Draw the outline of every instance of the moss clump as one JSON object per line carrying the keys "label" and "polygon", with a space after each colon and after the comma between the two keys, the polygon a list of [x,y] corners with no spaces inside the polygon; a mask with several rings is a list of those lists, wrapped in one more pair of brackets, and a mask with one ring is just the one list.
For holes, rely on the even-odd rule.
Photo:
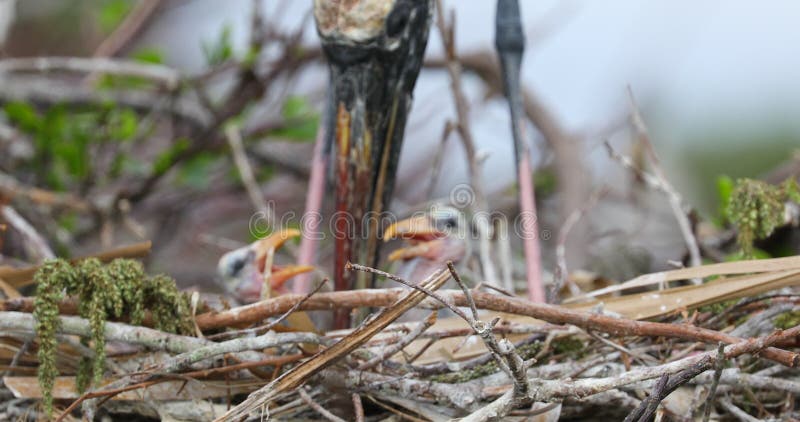
{"label": "moss clump", "polygon": [[727,311],[735,305],[739,301],[735,299],[713,303],[699,307],[698,311],[703,313],[707,312],[712,314],[717,315]]}
{"label": "moss clump", "polygon": [[800,325],[800,311],[791,311],[784,313],[780,314],[775,318],[774,323],[775,327],[779,329],[788,329]]}
{"label": "moss clump", "polygon": [[784,202],[793,201],[797,202],[800,197],[800,191],[795,180],[791,178],[777,186],[761,181],[749,179],[738,179],[729,199],[727,214],[731,221],[736,227],[738,232],[737,241],[745,256],[752,257],[754,240],[767,238],[784,220]]}
{"label": "moss clump", "polygon": [[553,341],[552,346],[555,355],[565,354],[570,357],[577,358],[581,357],[587,352],[584,343],[579,339],[572,336]]}
{"label": "moss clump", "polygon": [[91,384],[97,384],[102,378],[105,366],[105,343],[104,332],[106,319],[126,317],[134,324],[141,324],[145,316],[145,303],[152,313],[154,326],[159,330],[177,333],[188,334],[192,332],[188,297],[179,291],[171,278],[161,275],[147,277],[141,264],[131,260],[117,259],[106,265],[93,257],[72,265],[63,260],[50,260],[39,269],[34,277],[37,287],[34,314],[37,322],[36,330],[40,343],[38,354],[40,365],[38,371],[39,382],[43,392],[43,404],[48,415],[52,414],[52,389],[58,372],[55,360],[57,344],[56,333],[59,329],[58,304],[65,296],[77,297],[79,315],[89,320],[91,331],[91,345],[95,353],[92,363],[85,359],[81,361],[77,381],[78,389],[83,390]]}
{"label": "moss clump", "polygon": [[[431,376],[430,380],[436,382],[452,384],[465,382],[492,374],[500,370],[494,359],[482,365],[478,365],[472,368],[462,371],[442,374]],[[541,349],[542,343],[538,341],[524,345],[516,349],[517,353],[525,360],[533,358]]]}

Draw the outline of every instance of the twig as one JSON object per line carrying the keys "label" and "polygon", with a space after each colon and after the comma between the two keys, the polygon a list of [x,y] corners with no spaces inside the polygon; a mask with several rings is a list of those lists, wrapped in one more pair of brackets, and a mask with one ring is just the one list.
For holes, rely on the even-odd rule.
{"label": "twig", "polygon": [[471,294],[470,295],[469,290],[461,279],[456,270],[452,261],[448,261],[446,264],[449,271],[450,271],[451,275],[463,292],[468,304],[471,311],[473,320],[478,320],[478,314],[477,309]]}
{"label": "twig", "polygon": [[357,422],[364,422],[365,417],[362,403],[360,395],[356,393],[352,393],[351,398],[353,403],[355,420]]}
{"label": "twig", "polygon": [[135,5],[133,9],[127,14],[122,22],[94,51],[93,57],[107,57],[114,56],[124,49],[127,44],[143,29],[150,18],[157,9],[162,0],[143,0]]}
{"label": "twig", "polygon": [[[323,350],[313,357],[290,370],[266,386],[253,393],[244,401],[229,411],[217,420],[227,420],[246,415],[273,400],[279,394],[298,387],[307,379],[350,353],[375,335],[408,310],[419,304],[426,297],[423,293],[416,291],[408,292],[392,306],[381,311],[376,317],[369,320],[360,326],[350,334],[328,348]],[[428,288],[437,289],[449,278],[445,271],[438,271],[432,275],[421,284]]]}
{"label": "twig", "polygon": [[328,340],[314,333],[277,333],[271,332],[264,335],[256,337],[236,339],[220,343],[208,343],[204,346],[175,356],[156,366],[146,369],[144,373],[134,374],[111,383],[97,390],[81,395],[63,414],[67,414],[73,409],[85,401],[99,397],[111,396],[127,390],[133,384],[147,384],[166,374],[178,372],[187,368],[194,363],[220,355],[255,350],[260,350],[287,344],[309,343],[314,344],[326,344]]}
{"label": "twig", "polygon": [[[471,292],[477,308],[507,313],[528,316],[555,324],[570,324],[583,328],[621,336],[658,336],[716,343],[720,341],[730,344],[738,342],[742,339],[716,331],[688,325],[639,321],[571,310],[567,308],[529,302],[525,300],[481,292]],[[201,329],[205,330],[213,328],[255,322],[270,316],[283,313],[305,296],[299,295],[284,295],[276,298],[222,312],[197,315],[197,322]],[[364,290],[320,293],[308,299],[298,310],[328,310],[344,308],[391,306],[400,297],[406,293],[407,289],[373,289]],[[442,304],[431,301],[420,302],[419,307],[430,309],[448,308],[459,316],[465,315],[457,306],[468,306],[468,301],[462,291],[445,290],[436,292],[434,298]],[[773,348],[769,348],[761,352],[763,357],[794,368],[800,361],[800,356],[795,353]]]}
{"label": "twig", "polygon": [[440,175],[442,167],[442,160],[444,156],[445,148],[450,135],[455,128],[454,123],[449,120],[445,122],[445,123],[438,148],[431,165],[432,172],[430,176],[428,187],[423,200],[430,200],[432,196]]}
{"label": "twig", "polygon": [[417,324],[417,327],[406,336],[390,347],[384,349],[374,357],[358,366],[358,370],[368,370],[385,361],[395,354],[401,351],[407,346],[417,339],[420,335],[434,324],[437,318],[437,314],[434,312],[429,315],[425,320]]}
{"label": "twig", "polygon": [[61,71],[110,74],[145,78],[162,83],[170,90],[176,88],[181,78],[180,73],[173,69],[162,65],[142,63],[124,59],[65,57],[35,57],[33,58],[10,58],[0,60],[0,74],[15,72],[38,72]]}
{"label": "twig", "polygon": [[650,421],[663,397],[665,397],[665,392],[670,376],[665,374],[657,380],[649,397],[642,401],[641,405],[625,418],[625,422],[631,422],[635,421],[644,422]]}
{"label": "twig", "polygon": [[497,340],[492,331],[493,327],[498,323],[499,316],[487,325],[479,320],[475,303],[470,292],[457,273],[452,262],[448,262],[447,266],[453,278],[462,290],[472,313],[472,319],[464,318],[481,338],[500,368],[510,376],[514,383],[511,398],[507,400],[505,395],[496,401],[464,418],[465,421],[481,421],[507,415],[513,408],[533,401],[531,385],[526,373],[527,368],[521,357],[516,351],[514,345],[507,339]]}
{"label": "twig", "polygon": [[437,293],[420,285],[417,285],[396,275],[373,268],[358,264],[348,263],[346,269],[360,271],[374,274],[397,282],[437,300],[443,305],[455,314],[459,316],[463,319],[469,321],[469,319],[464,312],[459,309],[448,302]]}
{"label": "twig", "polygon": [[12,227],[16,229],[20,234],[24,240],[24,244],[29,254],[39,262],[49,259],[55,258],[55,255],[45,239],[41,236],[31,224],[13,208],[7,205],[2,205],[0,208],[0,216]]}
{"label": "twig", "polygon": [[703,422],[708,422],[709,420],[714,401],[724,366],[725,361],[724,356],[724,344],[720,343],[717,350],[718,356],[715,365],[715,370],[713,379],[705,404],[703,414]]}
{"label": "twig", "polygon": [[607,188],[599,188],[592,193],[584,205],[580,208],[573,211],[564,222],[559,230],[556,251],[556,257],[558,269],[553,293],[556,298],[565,282],[566,282],[572,295],[578,297],[581,293],[580,289],[569,276],[566,258],[566,246],[567,238],[572,229],[583,217],[607,192]]}
{"label": "twig", "polygon": [[304,402],[315,411],[328,420],[334,422],[346,422],[345,420],[335,415],[314,401],[308,394],[302,386],[296,390]]}
{"label": "twig", "polygon": [[[108,341],[117,341],[144,346],[156,350],[163,350],[175,353],[183,353],[207,344],[206,341],[197,338],[166,333],[149,328],[113,322],[105,322],[104,338]],[[17,312],[0,312],[0,331],[35,332],[36,321],[32,314]],[[59,333],[91,338],[92,334],[89,321],[83,318],[68,316],[59,316],[60,326]]]}
{"label": "twig", "polygon": [[[629,85],[628,90],[628,95],[632,112],[631,117],[633,125],[636,130],[639,141],[643,143],[646,151],[650,159],[653,171],[658,182],[657,187],[667,195],[674,215],[677,221],[690,255],[690,266],[695,267],[702,264],[698,243],[687,214],[685,204],[681,196],[669,182],[660,164],[660,162],[650,141],[649,134],[643,120],[633,94],[632,90]],[[703,281],[695,279],[693,284],[701,284]]]}
{"label": "twig", "polygon": [[246,155],[240,131],[236,124],[231,123],[225,126],[225,133],[227,141],[231,148],[232,155],[243,184],[245,187],[252,204],[255,209],[265,214],[266,221],[271,222],[275,221],[271,214],[271,210],[263,193],[258,186],[252,168]]}
{"label": "twig", "polygon": [[447,69],[450,79],[450,85],[457,114],[456,128],[462,141],[467,158],[471,185],[474,195],[474,201],[471,205],[479,238],[480,261],[484,276],[487,282],[497,285],[498,281],[491,254],[491,229],[488,219],[488,205],[484,196],[480,164],[478,160],[476,146],[469,125],[469,106],[461,85],[461,69],[456,54],[453,34],[454,28],[454,13],[448,26],[444,19],[442,0],[437,0],[436,13],[436,25],[440,33],[447,60]]}
{"label": "twig", "polygon": [[488,284],[483,284],[489,288],[495,288],[508,293],[502,293],[510,296],[514,295],[509,293],[515,291],[513,276],[513,255],[511,245],[511,238],[509,230],[509,224],[507,218],[502,214],[494,219],[494,231],[496,234],[498,249],[497,253],[500,266],[502,284],[502,288]]}
{"label": "twig", "polygon": [[40,205],[68,208],[75,211],[84,212],[91,211],[93,208],[91,204],[75,196],[68,193],[53,192],[22,184],[12,177],[4,173],[0,173],[0,194],[12,198],[16,196],[22,196],[34,203]]}
{"label": "twig", "polygon": [[746,412],[737,406],[733,404],[731,400],[728,397],[720,399],[720,404],[730,413],[738,419],[743,422],[758,422],[763,420],[750,415]]}
{"label": "twig", "polygon": [[228,331],[216,335],[207,337],[212,340],[216,340],[239,337],[245,335],[260,335],[267,332],[279,324],[290,315],[298,310],[308,299],[319,291],[328,281],[327,277],[311,291],[305,295],[305,297],[276,319],[262,326],[256,327],[235,331]]}

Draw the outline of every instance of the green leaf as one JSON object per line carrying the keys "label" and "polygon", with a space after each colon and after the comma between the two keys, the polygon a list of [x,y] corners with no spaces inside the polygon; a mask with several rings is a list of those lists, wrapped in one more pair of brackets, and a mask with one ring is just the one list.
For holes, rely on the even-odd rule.
{"label": "green leaf", "polygon": [[131,54],[131,58],[136,61],[144,63],[155,64],[163,64],[165,61],[163,52],[157,48],[153,47],[145,47]]}
{"label": "green leaf", "polygon": [[98,22],[102,30],[107,33],[113,31],[123,20],[135,3],[127,0],[106,0],[100,10],[98,17]]}
{"label": "green leaf", "polygon": [[207,188],[211,180],[211,168],[217,161],[219,157],[211,153],[201,153],[184,162],[178,173],[177,179],[178,183],[197,189],[203,189]]}
{"label": "green leaf", "polygon": [[298,141],[310,141],[315,138],[319,124],[319,116],[310,105],[305,98],[298,96],[289,96],[285,101],[282,110],[282,115],[287,124],[285,127],[273,131],[272,134],[286,139]]}
{"label": "green leaf", "polygon": [[127,108],[113,110],[109,115],[108,128],[109,136],[114,140],[124,141],[132,139],[136,135],[138,128],[138,115],[132,110]]}
{"label": "green leaf", "polygon": [[168,171],[172,166],[176,156],[189,148],[190,144],[189,139],[182,138],[175,141],[175,142],[171,147],[164,151],[156,157],[153,163],[152,171],[156,174],[162,174]]}
{"label": "green leaf", "polygon": [[717,177],[716,183],[717,187],[718,202],[719,224],[722,225],[726,224],[729,220],[728,210],[732,193],[735,185],[733,179],[726,175],[722,175]]}
{"label": "green leaf", "polygon": [[288,120],[302,118],[313,115],[313,110],[304,97],[296,96],[288,96],[283,105],[282,113],[283,117]]}
{"label": "green leaf", "polygon": [[223,26],[223,27],[217,39],[212,42],[202,42],[202,48],[206,61],[209,66],[214,66],[222,63],[230,59],[233,55],[233,48],[231,42],[231,26],[227,24]]}
{"label": "green leaf", "polygon": [[21,130],[27,133],[33,133],[39,130],[42,124],[41,118],[36,110],[32,106],[27,103],[23,102],[12,101],[5,104],[4,111],[9,120],[16,125],[20,127]]}

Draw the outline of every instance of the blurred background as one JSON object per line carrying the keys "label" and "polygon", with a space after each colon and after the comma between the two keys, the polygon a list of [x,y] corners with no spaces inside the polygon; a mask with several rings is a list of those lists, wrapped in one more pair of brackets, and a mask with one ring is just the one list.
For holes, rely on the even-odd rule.
{"label": "blurred background", "polygon": [[[611,190],[575,228],[567,246],[570,268],[583,268],[620,280],[684,259],[683,241],[664,195],[639,186],[631,173],[609,157],[603,142],[609,141],[616,151],[636,158],[627,88],[633,92],[669,180],[699,214],[711,222],[719,216],[718,177],[764,176],[798,166],[800,91],[800,58],[796,41],[800,5],[793,2],[704,1],[640,2],[629,0],[521,2],[527,39],[522,81],[534,100],[549,113],[559,132],[574,141],[575,148],[560,154],[533,124],[527,133],[531,144],[542,229],[557,234],[565,217],[603,185]],[[281,66],[289,44],[299,57],[297,65],[271,79],[270,86],[235,113],[245,129],[247,150],[266,198],[275,202],[277,214],[303,211],[311,153],[328,80],[308,1],[265,0],[259,4],[265,30],[262,50],[253,53],[253,2],[249,0],[61,0],[0,0],[0,57],[67,56],[118,56],[171,66],[193,82],[203,81],[204,101],[221,104],[232,88],[231,64],[253,61],[261,76]],[[140,225],[139,236],[155,241],[150,267],[173,274],[183,285],[211,285],[217,258],[225,251],[251,240],[247,225],[254,211],[234,173],[229,150],[213,147],[184,160],[133,203],[130,221],[112,225],[105,231],[106,241],[116,244],[137,237],[125,224]],[[432,28],[424,67],[418,82],[401,158],[393,210],[401,214],[411,212],[430,199],[447,198],[453,187],[469,180],[463,150],[456,134],[442,144],[442,128],[456,116],[447,73],[442,69],[443,49],[439,32]],[[496,84],[465,64],[463,83],[470,103],[470,125],[482,158],[484,188],[493,211],[515,213],[515,174],[507,104]],[[134,124],[130,157],[116,176],[98,170],[89,181],[74,180],[64,187],[52,182],[49,189],[74,189],[102,200],[118,176],[127,187],[148,178],[143,166],[191,134],[136,109],[133,116],[113,117]],[[478,64],[494,61],[494,1],[448,0],[443,5],[455,13],[455,38],[459,56]],[[51,233],[61,252],[75,255],[102,247],[104,222],[87,222],[65,212]],[[33,184],[45,183],[55,163],[37,164],[23,153],[14,163],[5,162],[3,170]],[[25,130],[19,99],[4,93],[5,124]],[[554,236],[544,239],[545,267],[553,268]],[[135,12],[143,17],[127,33],[119,34]],[[322,270],[333,249],[323,243],[320,262]],[[48,107],[33,103],[33,112],[46,121]],[[103,157],[89,150],[79,160]],[[64,135],[61,142],[74,142],[75,137]],[[433,159],[443,150],[441,162]]]}

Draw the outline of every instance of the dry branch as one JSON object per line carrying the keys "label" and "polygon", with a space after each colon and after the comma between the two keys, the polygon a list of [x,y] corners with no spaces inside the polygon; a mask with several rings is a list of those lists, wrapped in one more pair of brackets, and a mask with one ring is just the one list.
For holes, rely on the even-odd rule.
{"label": "dry branch", "polygon": [[[371,338],[408,310],[420,303],[426,297],[423,293],[415,290],[404,294],[399,300],[373,318],[368,320],[351,333],[329,348],[323,350],[312,358],[295,367],[274,381],[250,395],[246,400],[235,407],[218,420],[229,420],[246,415],[267,404],[281,393],[297,388],[311,376],[324,369],[345,356]],[[445,270],[441,270],[428,277],[421,285],[430,289],[438,289],[448,278],[449,274]]]}

